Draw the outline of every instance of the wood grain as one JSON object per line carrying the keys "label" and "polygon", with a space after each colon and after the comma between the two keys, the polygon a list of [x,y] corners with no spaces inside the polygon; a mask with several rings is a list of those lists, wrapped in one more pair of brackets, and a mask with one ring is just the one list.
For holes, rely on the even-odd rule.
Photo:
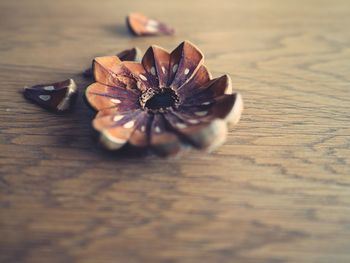
{"label": "wood grain", "polygon": [[[349,0],[317,1],[240,0],[194,1],[86,1],[72,0],[52,1],[36,0],[8,1],[0,1],[0,124],[0,262],[56,263],[61,262],[276,262],[350,262],[350,74],[350,4]],[[82,93],[88,83],[78,76],[94,56],[112,54],[135,45],[145,50],[152,43],[172,49],[186,39],[192,41],[206,53],[206,63],[215,76],[226,73],[231,75],[234,87],[244,95],[245,111],[238,127],[230,131],[227,143],[211,155],[192,152],[179,159],[161,159],[151,156],[112,155],[99,148],[93,139],[90,124],[93,115],[80,96],[74,112],[59,117],[27,102],[18,91],[24,86],[57,81],[74,77]],[[141,11],[173,25],[178,30],[175,37],[134,38],[127,32],[124,19],[129,11]]]}

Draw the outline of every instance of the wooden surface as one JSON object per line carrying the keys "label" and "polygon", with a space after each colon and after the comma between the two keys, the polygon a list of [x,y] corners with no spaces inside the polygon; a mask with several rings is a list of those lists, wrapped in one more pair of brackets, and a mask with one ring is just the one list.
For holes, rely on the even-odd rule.
{"label": "wooden surface", "polygon": [[[263,262],[281,263],[288,262],[350,262],[350,92],[350,4],[348,0],[321,1],[291,0],[235,1],[229,0],[203,1],[85,1],[69,0],[55,1],[35,0],[19,1],[1,0],[0,5],[0,136],[0,262],[56,263],[61,262]],[[206,63],[215,76],[226,73],[231,75],[234,87],[242,93],[245,100],[245,110],[240,124],[230,132],[227,143],[211,155],[194,152],[177,159],[162,159],[152,156],[143,158],[109,154],[98,148],[92,136],[90,124],[93,115],[80,96],[75,112],[59,117],[25,101],[18,91],[24,86],[62,80],[74,76],[82,92],[87,82],[78,76],[94,56],[112,54],[134,45],[144,50],[151,44],[158,44],[170,50],[186,39],[198,45],[206,55]],[[168,22],[178,30],[175,37],[135,38],[128,34],[123,18],[130,11],[140,11]]]}

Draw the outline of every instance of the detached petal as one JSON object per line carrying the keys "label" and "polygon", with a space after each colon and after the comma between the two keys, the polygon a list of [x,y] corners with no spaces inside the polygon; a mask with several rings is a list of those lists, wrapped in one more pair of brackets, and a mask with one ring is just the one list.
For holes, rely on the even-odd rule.
{"label": "detached petal", "polygon": [[135,35],[142,36],[166,35],[171,35],[175,33],[174,29],[164,23],[154,19],[151,19],[140,13],[130,13],[127,18],[127,24],[129,28]]}
{"label": "detached petal", "polygon": [[134,48],[128,49],[122,51],[117,54],[118,58],[122,61],[132,61],[139,62],[141,59],[141,52],[139,48],[135,47]]}
{"label": "detached petal", "polygon": [[73,79],[68,79],[64,81],[48,84],[43,84],[37,85],[30,87],[25,87],[24,89],[23,96],[40,106],[46,109],[57,112],[61,112],[69,110],[75,101],[76,97],[78,91],[77,86]]}
{"label": "detached petal", "polygon": [[138,100],[140,92],[137,90],[129,90],[125,88],[117,87],[113,87],[105,85],[96,82],[87,87],[86,92],[85,92],[87,100],[92,107],[97,111],[108,108],[114,107],[122,111],[123,111],[141,108],[140,107]]}
{"label": "detached petal", "polygon": [[185,41],[178,46],[170,55],[169,73],[168,86],[174,89],[178,88],[182,85],[194,75],[204,61],[204,57],[201,51],[191,43],[187,41]]}

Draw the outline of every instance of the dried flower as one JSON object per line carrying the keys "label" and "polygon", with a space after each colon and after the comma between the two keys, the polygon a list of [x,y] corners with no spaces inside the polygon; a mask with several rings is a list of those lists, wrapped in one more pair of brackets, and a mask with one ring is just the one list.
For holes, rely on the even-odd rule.
{"label": "dried flower", "polygon": [[135,35],[140,36],[145,36],[166,35],[173,35],[175,31],[174,29],[164,23],[154,19],[149,18],[142,14],[138,13],[130,13],[127,17],[127,24],[129,28]]}
{"label": "dried flower", "polygon": [[34,102],[38,105],[46,109],[57,112],[61,112],[69,110],[75,100],[77,93],[77,87],[73,79],[67,79],[67,80],[60,82],[49,84],[42,84],[24,88],[24,96],[28,99]]}
{"label": "dried flower", "polygon": [[140,63],[134,62],[121,62],[117,56],[94,58],[94,74],[96,82],[90,85],[86,91],[87,102],[98,112],[93,122],[93,126],[100,134],[100,140],[105,147],[112,150],[118,149],[127,144],[139,147],[149,147],[161,155],[170,155],[178,153],[185,146],[190,145],[199,149],[212,150],[224,142],[227,134],[227,124],[234,124],[238,122],[243,108],[243,102],[239,93],[233,93],[229,76],[225,75],[218,78],[212,79],[209,72],[203,63],[203,55],[199,49],[186,40],[170,53],[157,46],[152,46],[148,49]]}
{"label": "dried flower", "polygon": [[[132,47],[134,48],[124,50],[120,52],[116,55],[122,61],[135,61],[139,62],[141,59],[141,52],[139,48],[135,47]],[[90,67],[83,72],[83,76],[87,78],[88,78],[92,77],[93,73],[92,72],[92,68]]]}

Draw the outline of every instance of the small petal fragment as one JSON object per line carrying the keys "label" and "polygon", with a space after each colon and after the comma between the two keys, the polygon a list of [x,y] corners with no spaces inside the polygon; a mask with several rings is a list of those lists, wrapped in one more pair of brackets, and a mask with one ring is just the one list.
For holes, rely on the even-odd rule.
{"label": "small petal fragment", "polygon": [[145,36],[166,35],[170,35],[174,34],[175,30],[169,26],[164,23],[154,19],[151,19],[140,13],[130,13],[127,18],[127,24],[132,33],[133,33],[138,36]]}
{"label": "small petal fragment", "polygon": [[42,84],[24,88],[24,92],[23,93],[24,97],[34,102],[38,105],[46,109],[57,112],[63,112],[69,110],[75,101],[77,93],[77,87],[73,79],[67,79],[67,80],[60,82],[49,84]]}
{"label": "small petal fragment", "polygon": [[128,49],[125,50],[118,53],[117,56],[121,61],[130,61],[139,62],[141,59],[141,52],[139,48],[135,47],[134,48]]}

